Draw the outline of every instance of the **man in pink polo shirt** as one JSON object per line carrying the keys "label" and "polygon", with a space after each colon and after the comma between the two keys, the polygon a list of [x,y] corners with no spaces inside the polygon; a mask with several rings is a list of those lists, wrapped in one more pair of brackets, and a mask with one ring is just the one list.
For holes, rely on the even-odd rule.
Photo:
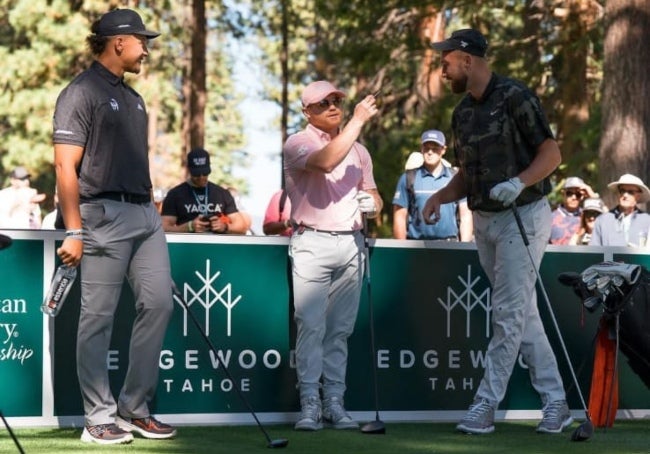
{"label": "man in pink polo shirt", "polygon": [[377,114],[376,99],[369,95],[356,105],[351,120],[342,129],[343,112],[341,107],[345,94],[327,81],[316,81],[304,88],[301,98],[304,114],[309,124],[305,129],[289,137],[283,148],[284,158],[285,185],[291,204],[291,220],[293,228],[289,249],[292,267],[295,312],[294,319],[297,327],[296,364],[301,406],[301,413],[294,429],[312,431],[322,429],[323,421],[338,429],[356,429],[359,425],[349,417],[343,405],[347,359],[347,340],[354,328],[363,280],[364,260],[363,215],[375,218],[383,205],[375,185],[371,158],[366,148],[356,141],[364,124]]}

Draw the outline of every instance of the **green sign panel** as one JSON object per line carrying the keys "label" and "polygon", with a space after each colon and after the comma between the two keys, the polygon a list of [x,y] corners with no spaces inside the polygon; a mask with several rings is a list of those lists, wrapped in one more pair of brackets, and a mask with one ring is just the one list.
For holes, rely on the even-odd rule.
{"label": "green sign panel", "polygon": [[[257,412],[284,414],[299,410],[293,351],[295,336],[290,299],[286,242],[275,239],[237,237],[214,240],[210,237],[172,235],[169,244],[173,278],[183,298],[174,300],[174,311],[159,360],[159,383],[153,412],[168,415],[195,415],[192,420],[211,422],[216,414],[246,414],[248,410],[235,391],[238,386]],[[350,337],[346,406],[352,411],[374,410],[373,364],[376,360],[380,409],[411,415],[416,411],[465,411],[480,383],[491,327],[490,285],[478,262],[476,249],[463,245],[445,244],[432,248],[381,239],[371,246],[371,282],[365,281],[354,334]],[[54,320],[50,352],[42,352],[44,319],[39,309],[43,294],[45,250],[54,255],[55,239],[39,239],[15,240],[13,247],[0,252],[0,263],[4,274],[0,294],[0,407],[7,416],[79,417],[83,412],[75,364],[76,337],[79,309],[79,282],[75,284],[60,314]],[[588,398],[595,335],[600,314],[586,312],[572,289],[558,283],[557,275],[564,271],[578,272],[613,255],[607,249],[589,248],[550,248],[542,263],[541,276],[584,396]],[[133,294],[125,283],[120,299],[107,363],[113,391],[117,396],[128,366],[128,347],[134,312]],[[525,361],[518,359],[501,410],[539,410],[539,397],[531,386]],[[650,408],[650,393],[625,362],[620,360],[620,409]],[[538,306],[559,364],[571,408],[582,408],[546,304],[538,288]],[[44,401],[42,387],[43,363],[53,362],[53,414],[41,415]],[[619,254],[614,258],[650,266],[647,255]],[[369,303],[373,308],[376,351],[370,349]],[[198,329],[185,305],[200,324]]]}
{"label": "green sign panel", "polygon": [[43,241],[17,241],[9,248],[0,251],[0,269],[2,273],[0,288],[0,408],[6,416],[40,416],[42,412],[43,336],[42,314],[39,308],[43,298]]}

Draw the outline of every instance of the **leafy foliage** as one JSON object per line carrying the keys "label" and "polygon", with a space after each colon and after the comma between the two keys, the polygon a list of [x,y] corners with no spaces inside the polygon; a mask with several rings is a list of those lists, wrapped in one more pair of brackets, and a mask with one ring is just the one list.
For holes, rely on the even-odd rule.
{"label": "leafy foliage", "polygon": [[[183,27],[183,3],[174,0],[129,2],[135,5],[90,0],[69,2],[64,0],[0,0],[0,55],[4,68],[0,76],[0,130],[3,140],[0,144],[0,175],[6,177],[17,164],[27,167],[35,178],[32,185],[51,196],[54,191],[54,173],[52,167],[51,120],[56,99],[59,93],[72,78],[87,67],[93,59],[84,45],[92,22],[112,7],[129,7],[137,9],[146,24],[162,33],[161,37],[149,42],[149,56],[140,75],[126,75],[126,81],[142,94],[155,125],[155,132],[150,141],[153,186],[167,189],[183,180],[185,175],[181,165],[182,79],[187,76],[183,64],[186,58],[184,43],[188,41],[191,31]],[[246,190],[246,181],[234,181],[230,171],[236,165],[245,166],[245,159],[240,151],[244,145],[242,121],[236,110],[239,99],[234,93],[231,63],[225,52],[223,27],[220,22],[221,7],[213,7],[208,22],[210,32],[206,121],[206,147],[212,154],[214,161],[215,180],[227,184],[235,184],[242,192]]]}

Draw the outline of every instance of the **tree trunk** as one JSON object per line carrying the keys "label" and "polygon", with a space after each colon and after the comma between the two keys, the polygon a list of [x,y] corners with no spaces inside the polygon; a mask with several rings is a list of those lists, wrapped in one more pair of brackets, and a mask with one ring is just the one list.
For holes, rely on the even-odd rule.
{"label": "tree trunk", "polygon": [[606,184],[617,180],[623,173],[631,173],[639,177],[647,184],[650,176],[650,163],[648,163],[648,138],[650,134],[650,103],[647,98],[650,88],[650,79],[647,72],[650,67],[650,48],[647,44],[650,39],[650,3],[646,0],[607,0],[605,12],[604,72],[603,83],[602,119],[602,133],[599,152],[600,172],[599,184],[608,206],[613,207],[617,204],[614,194],[606,190]]}
{"label": "tree trunk", "polygon": [[[191,116],[190,101],[192,89],[191,70],[191,65],[192,45],[187,41],[183,41],[183,46],[182,73],[182,102],[181,146],[183,151],[181,154],[181,160],[180,164],[182,169],[186,167],[186,156],[191,147],[190,142],[190,120]],[[192,8],[188,5],[184,5],[183,12],[183,22],[185,30],[191,30],[194,24],[193,19]]]}
{"label": "tree trunk", "polygon": [[[288,124],[289,112],[288,89],[289,81],[290,77],[288,61],[289,47],[289,29],[288,25],[289,9],[291,2],[290,0],[281,0],[282,15],[281,22],[281,37],[282,43],[280,56],[282,89],[281,96],[281,148],[288,138]],[[281,187],[284,188],[284,154],[281,152]]]}
{"label": "tree trunk", "polygon": [[191,70],[190,76],[191,82],[190,105],[190,148],[200,147],[204,147],[205,129],[206,80],[206,25],[205,4],[205,0],[192,0],[192,20],[193,24],[192,43]]}
{"label": "tree trunk", "polygon": [[594,14],[589,14],[592,9],[591,0],[572,0],[567,3],[566,13],[562,19],[561,44],[562,62],[558,78],[565,82],[559,86],[561,114],[559,120],[557,137],[562,149],[565,162],[572,156],[578,155],[582,151],[582,140],[577,134],[589,119],[589,106],[590,96],[588,92],[588,84],[587,75],[591,44],[586,35],[594,24]]}

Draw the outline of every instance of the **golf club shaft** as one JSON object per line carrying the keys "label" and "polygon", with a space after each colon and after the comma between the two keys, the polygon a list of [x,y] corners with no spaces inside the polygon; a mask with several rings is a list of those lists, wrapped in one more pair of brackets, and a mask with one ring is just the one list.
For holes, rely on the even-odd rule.
{"label": "golf club shaft", "polygon": [[368,300],[370,332],[371,354],[373,372],[374,394],[376,420],[380,420],[379,419],[378,379],[377,374],[376,356],[374,333],[374,321],[373,306],[371,294],[370,256],[370,252],[368,236],[368,226],[367,215],[363,212],[363,224],[365,264],[365,270],[367,290]]}
{"label": "golf club shaft", "polygon": [[[228,379],[231,381],[234,388],[242,401],[255,420],[258,426],[263,433],[268,443],[271,444],[272,440],[264,428],[257,416],[251,405],[246,398],[226,366],[222,361],[221,367]],[[216,349],[209,338],[196,317],[190,309],[189,306],[172,280],[172,287],[173,293],[180,301],[196,327],[208,345],[212,352],[216,355]]]}
{"label": "golf club shaft", "polygon": [[514,216],[533,268],[535,272],[538,284],[550,314],[550,317],[552,321],[571,374],[583,407],[588,419],[589,417],[588,408],[584,399],[577,377],[574,372],[572,364],[555,316],[549,298],[532,254],[530,250],[530,244],[516,205],[513,203],[511,207]]}
{"label": "golf club shaft", "polygon": [[18,450],[21,454],[24,454],[24,451],[13,431],[5,418],[4,414],[0,410],[0,417],[2,420],[5,426]]}

